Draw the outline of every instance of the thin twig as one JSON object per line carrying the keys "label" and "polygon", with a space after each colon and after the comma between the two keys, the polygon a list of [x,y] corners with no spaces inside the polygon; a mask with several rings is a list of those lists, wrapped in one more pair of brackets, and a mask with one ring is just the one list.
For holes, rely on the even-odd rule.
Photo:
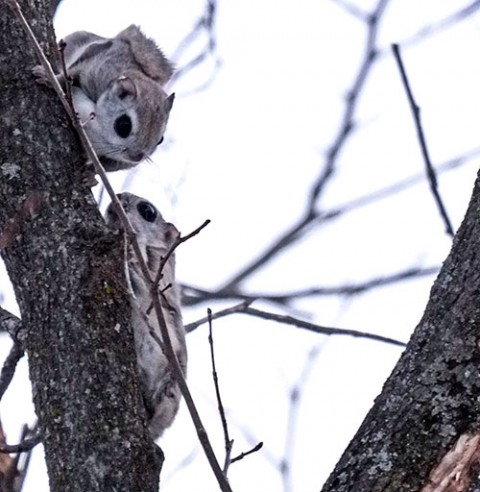
{"label": "thin twig", "polygon": [[392,44],[392,50],[400,72],[403,85],[406,92],[407,96],[414,120],[415,125],[426,169],[426,173],[429,181],[432,194],[439,210],[440,215],[444,223],[447,232],[452,238],[455,234],[441,197],[439,191],[435,172],[431,162],[421,121],[420,108],[415,101],[401,56],[399,44]]}
{"label": "thin twig", "polygon": [[3,397],[3,396],[12,380],[15,373],[16,368],[17,364],[24,354],[24,350],[18,343],[14,342],[0,372],[0,401]]}
{"label": "thin twig", "polygon": [[[23,453],[19,453],[14,456],[10,467],[5,475],[3,486],[4,485],[5,490],[1,492],[19,492],[21,489],[23,484],[22,475],[21,471],[19,467],[20,458]],[[20,438],[20,442],[23,442],[26,438],[28,434],[29,430],[28,425],[24,424],[22,428]],[[26,453],[31,454],[32,450],[30,450]]]}
{"label": "thin twig", "polygon": [[24,343],[26,335],[26,331],[23,327],[21,320],[16,316],[1,307],[0,308],[0,332],[7,332],[11,336],[13,340],[21,345]]}
{"label": "thin twig", "polygon": [[185,242],[200,233],[211,221],[208,218],[203,224],[198,227],[190,233],[184,236],[179,236],[177,237],[165,256],[161,258],[159,266],[158,271],[154,280],[154,288],[158,288],[158,285],[162,276],[162,272],[166,263],[171,256],[179,245]]}
{"label": "thin twig", "polygon": [[[480,7],[480,0],[475,0],[464,7],[445,17],[422,28],[412,35],[399,41],[399,44],[404,48],[409,46],[418,44],[419,42],[436,34],[438,34],[452,27],[456,26],[461,22],[467,19],[479,11]],[[390,49],[386,48],[380,53],[381,56],[390,55]]]}
{"label": "thin twig", "polygon": [[[324,212],[319,220],[323,224],[333,219],[337,219],[341,217],[345,214],[366,206],[377,203],[377,202],[391,197],[425,181],[426,177],[424,171],[408,177],[358,197],[350,199],[339,205],[331,209]],[[480,147],[476,147],[465,153],[442,163],[434,168],[437,174],[453,170],[463,165],[480,154]]]}
{"label": "thin twig", "polygon": [[[17,457],[23,456],[23,463],[19,471],[17,492],[21,492],[24,484],[29,467],[31,460],[33,448],[22,455],[17,455]],[[38,431],[38,420],[31,429],[26,424],[24,427],[25,432],[23,437],[27,437],[29,435],[35,435]]]}
{"label": "thin twig", "polygon": [[[316,333],[326,335],[349,336],[377,341],[398,346],[405,347],[406,343],[400,341],[395,339],[357,330],[328,327],[309,322],[287,315],[282,315],[261,310],[250,307],[252,301],[248,301],[211,314],[211,319],[217,319],[238,313],[278,322],[283,324],[292,325]],[[210,318],[206,317],[184,326],[187,333],[191,332],[203,324],[207,322]]]}
{"label": "thin twig", "polygon": [[0,444],[0,453],[9,453],[7,454],[15,453],[19,453],[26,452],[32,449],[41,442],[41,438],[40,434],[38,434],[31,438],[26,439],[15,445]]}
{"label": "thin twig", "polygon": [[401,282],[437,274],[440,268],[438,265],[431,267],[413,267],[391,274],[372,278],[356,284],[346,284],[335,286],[322,286],[303,289],[296,291],[285,292],[278,294],[272,294],[264,292],[243,293],[238,290],[226,291],[210,291],[189,285],[183,285],[185,292],[183,298],[184,305],[193,305],[208,301],[223,299],[240,299],[251,302],[258,300],[262,300],[276,303],[282,305],[286,305],[297,299],[301,299],[309,297],[326,296],[350,296],[367,292],[374,289]]}
{"label": "thin twig", "polygon": [[[210,315],[211,320],[218,319],[233,314],[241,312],[254,301],[246,301],[225,309],[224,309]],[[194,322],[189,323],[184,326],[186,333],[190,333],[202,325],[209,322],[209,316],[200,319]]]}
{"label": "thin twig", "polygon": [[[13,488],[14,482],[14,478],[17,473],[17,459],[6,454],[0,456],[0,488],[1,492],[15,492]],[[0,423],[0,443],[5,445],[6,438],[2,424]]]}
{"label": "thin twig", "polygon": [[[190,47],[202,32],[207,33],[207,41],[206,45],[201,52],[185,64],[174,73],[172,77],[172,82],[175,82],[204,61],[209,56],[213,56],[216,48],[215,24],[217,15],[217,0],[207,0],[204,14],[199,19],[194,27],[191,31],[181,42],[175,51],[172,55],[172,60],[178,60],[186,49]],[[219,67],[218,59],[215,65],[215,69]]]}
{"label": "thin twig", "polygon": [[331,0],[345,11],[352,15],[356,18],[364,22],[368,21],[368,13],[361,9],[356,5],[346,0]]}
{"label": "thin twig", "polygon": [[233,442],[229,435],[228,425],[222,400],[218,380],[218,374],[216,368],[214,349],[212,321],[212,311],[208,307],[207,314],[209,329],[209,335],[208,339],[210,347],[210,351],[212,368],[212,373],[220,418],[222,425],[224,435],[225,449],[225,457],[223,471],[226,477],[227,476],[228,468],[231,462],[231,454]]}
{"label": "thin twig", "polygon": [[173,348],[157,292],[137,240],[135,231],[132,226],[128,217],[125,212],[108,179],[106,173],[97,156],[86,133],[71,107],[70,107],[50,65],[34,34],[15,0],[8,0],[24,28],[44,66],[48,77],[64,106],[81,140],[88,157],[93,163],[96,172],[100,177],[113,203],[118,216],[129,238],[146,284],[152,297],[156,314],[160,328],[167,358],[188,408],[196,429],[198,437],[222,492],[232,492],[231,488],[219,465],[212,447],[187,385],[182,371]]}
{"label": "thin twig", "polygon": [[[404,191],[419,183],[423,183],[425,179],[425,173],[410,176],[402,180],[374,191],[349,200],[327,211],[315,214],[308,218],[308,221],[297,224],[272,242],[262,254],[236,276],[241,275],[243,279],[252,274],[287,247],[303,237],[313,226],[324,225],[330,221],[339,219],[346,214],[366,206],[374,204],[393,195]],[[191,286],[184,286],[188,290],[192,290],[197,296],[184,295],[184,305],[195,305],[199,303],[216,299],[235,298],[246,298],[237,291],[237,282],[229,281],[227,285],[233,284],[233,288],[226,291],[224,286],[215,291],[209,291]],[[450,171],[459,167],[480,154],[480,147],[476,147],[463,154],[444,162],[436,167],[437,173]]]}
{"label": "thin twig", "polygon": [[264,311],[249,307],[247,307],[243,312],[244,314],[278,322],[284,324],[288,324],[317,333],[327,335],[350,336],[358,338],[362,338],[381,342],[398,346],[405,347],[406,343],[392,338],[361,331],[348,329],[343,329],[321,326],[286,315],[280,315]]}
{"label": "thin twig", "polygon": [[257,444],[250,450],[249,451],[240,453],[239,455],[231,459],[231,464],[232,464],[243,459],[247,456],[262,449],[263,445],[263,442],[260,442]]}
{"label": "thin twig", "polygon": [[314,184],[310,194],[308,210],[306,216],[311,215],[315,210],[317,201],[324,190],[326,185],[334,174],[337,158],[351,133],[355,125],[354,117],[360,98],[363,88],[377,56],[377,49],[376,45],[377,41],[378,28],[381,19],[389,0],[379,0],[374,10],[367,17],[366,21],[368,29],[366,45],[362,61],[352,86],[348,93],[344,110],[340,126],[333,143],[327,151],[326,162],[320,175]]}
{"label": "thin twig", "polygon": [[314,364],[320,353],[322,348],[322,344],[318,344],[310,350],[300,375],[298,379],[291,388],[289,392],[289,404],[283,456],[279,464],[279,467],[283,482],[284,492],[290,492],[293,490],[292,483],[291,468],[294,452],[296,433],[296,428],[300,420],[299,417],[300,404],[304,387],[308,378],[312,371]]}

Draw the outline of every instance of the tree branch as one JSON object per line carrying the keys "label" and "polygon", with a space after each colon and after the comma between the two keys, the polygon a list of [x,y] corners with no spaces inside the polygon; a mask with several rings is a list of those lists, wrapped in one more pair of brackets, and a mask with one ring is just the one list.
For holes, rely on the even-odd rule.
{"label": "tree branch", "polygon": [[294,291],[277,294],[273,294],[264,292],[243,293],[237,290],[233,290],[229,292],[219,291],[212,291],[189,285],[183,285],[183,301],[185,305],[195,305],[200,303],[214,300],[239,299],[246,301],[252,302],[256,300],[262,300],[276,303],[282,305],[286,305],[297,299],[301,299],[309,297],[326,296],[351,296],[367,292],[374,289],[418,278],[427,277],[437,274],[439,270],[439,266],[431,267],[413,267],[391,274],[372,278],[356,284],[347,284],[336,286],[313,287]]}
{"label": "tree branch", "polygon": [[402,60],[399,46],[393,43],[392,48],[401,76],[402,82],[404,86],[412,113],[414,120],[418,138],[420,145],[426,169],[426,173],[430,184],[431,191],[448,234],[453,238],[454,231],[449,218],[438,189],[438,185],[435,172],[431,162],[421,121],[420,108],[415,101]]}
{"label": "tree branch", "polygon": [[26,333],[22,328],[22,323],[20,319],[14,315],[4,309],[0,305],[0,332],[7,332],[11,336],[13,340],[20,344],[24,344]]}
{"label": "tree branch", "polygon": [[314,184],[310,193],[308,208],[305,217],[314,215],[317,202],[324,189],[334,172],[338,155],[343,148],[355,125],[354,121],[354,117],[359,100],[366,81],[377,56],[377,49],[376,45],[378,29],[381,19],[389,0],[380,0],[373,11],[367,17],[366,22],[368,30],[367,35],[367,40],[362,61],[354,81],[348,93],[341,123],[339,129],[335,138],[327,153],[325,165],[320,175]]}
{"label": "tree branch", "polygon": [[233,442],[229,435],[228,425],[222,400],[218,380],[218,374],[216,368],[214,349],[212,321],[212,312],[209,308],[207,317],[209,328],[209,335],[208,340],[209,340],[212,370],[212,375],[214,384],[218,408],[224,436],[225,450],[225,458],[224,462],[223,473],[227,476],[228,469],[231,462],[231,454]]}
{"label": "tree branch", "polygon": [[[355,330],[326,327],[305,321],[286,315],[281,315],[257,309],[250,307],[251,300],[211,314],[211,320],[217,319],[235,314],[244,314],[259,318],[278,322],[282,324],[292,325],[316,333],[326,335],[350,336],[358,338],[363,338],[403,347],[407,344],[403,342],[387,337],[370,333]],[[210,317],[205,317],[195,322],[185,325],[186,332],[189,333],[208,321]]]}
{"label": "tree branch", "polygon": [[[182,40],[177,48],[172,55],[172,60],[179,60],[183,54],[194,42],[202,33],[206,33],[207,37],[207,42],[203,49],[196,56],[192,58],[175,72],[172,77],[172,82],[176,82],[187,74],[203,62],[210,56],[214,56],[217,43],[215,31],[215,26],[217,15],[217,0],[206,0],[205,10],[202,16],[198,20],[191,32]],[[196,93],[208,87],[213,80],[216,70],[220,64],[216,59],[213,73],[210,78],[204,83],[189,92],[188,94]]]}
{"label": "tree branch", "polygon": [[18,343],[14,342],[7,357],[1,370],[0,377],[0,400],[1,400],[12,380],[15,373],[16,368],[17,364],[24,354],[24,350]]}
{"label": "tree branch", "polygon": [[14,445],[0,444],[0,453],[5,453],[9,454],[14,452],[15,454],[29,451],[35,447],[35,446],[41,442],[41,437],[39,434],[35,436],[24,440],[18,444]]}

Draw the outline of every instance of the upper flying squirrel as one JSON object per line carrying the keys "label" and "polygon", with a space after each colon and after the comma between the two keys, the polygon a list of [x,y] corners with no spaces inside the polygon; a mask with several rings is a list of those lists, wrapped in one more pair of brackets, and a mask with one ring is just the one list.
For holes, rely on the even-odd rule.
{"label": "upper flying squirrel", "polygon": [[[163,88],[173,74],[173,67],[153,41],[145,36],[137,26],[131,25],[111,39],[102,37],[86,31],[77,31],[64,38],[64,57],[68,76],[72,81],[72,99],[81,121],[86,123],[84,127],[97,154],[101,157],[107,171],[130,168],[149,156],[162,141],[174,99],[174,93],[168,96]],[[39,78],[39,82],[48,84],[42,66],[34,68],[34,74]],[[66,79],[62,73],[56,76],[64,87]]]}

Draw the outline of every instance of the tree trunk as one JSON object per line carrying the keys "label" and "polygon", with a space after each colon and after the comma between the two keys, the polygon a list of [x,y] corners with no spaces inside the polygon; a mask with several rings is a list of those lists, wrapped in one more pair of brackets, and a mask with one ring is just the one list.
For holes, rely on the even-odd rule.
{"label": "tree trunk", "polygon": [[[30,69],[38,62],[19,22],[4,1],[0,4],[0,248],[13,284],[27,336],[26,342],[35,408],[40,420],[51,490],[55,492],[134,491],[157,492],[162,455],[149,438],[138,384],[132,332],[129,324],[130,310],[125,287],[122,237],[108,232],[89,189],[82,184],[84,160],[77,138],[54,92],[35,83]],[[48,14],[49,2],[44,0],[25,0],[19,5],[51,60],[54,46],[54,34]]]}
{"label": "tree trunk", "polygon": [[480,463],[480,339],[480,243],[480,184],[477,178],[472,198],[465,218],[454,240],[452,249],[433,286],[426,310],[408,345],[368,415],[323,488],[323,492],[363,491],[374,492],[446,491],[455,492],[477,490],[474,484]]}

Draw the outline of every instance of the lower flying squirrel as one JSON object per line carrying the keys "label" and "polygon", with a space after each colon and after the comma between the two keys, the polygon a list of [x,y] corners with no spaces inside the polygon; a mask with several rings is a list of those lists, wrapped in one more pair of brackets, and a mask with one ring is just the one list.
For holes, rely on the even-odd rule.
{"label": "lower flying squirrel", "polygon": [[[132,322],[138,366],[150,433],[153,439],[160,437],[165,429],[171,425],[178,410],[181,395],[180,390],[163,349],[150,333],[151,329],[163,341],[150,294],[149,290],[144,282],[140,267],[130,245],[127,255],[129,281],[133,292],[132,311]],[[155,278],[162,258],[166,255],[179,233],[174,225],[165,221],[158,210],[148,201],[130,193],[121,193],[118,198],[136,233],[136,237],[151,276]],[[179,289],[175,281],[175,259],[173,253],[164,266],[162,280],[159,287],[161,304],[172,345],[183,373],[186,374],[187,354],[184,329],[182,321]],[[111,203],[106,212],[106,222],[111,227],[120,227],[120,221]]]}
{"label": "lower flying squirrel", "polygon": [[[146,37],[137,26],[131,25],[112,38],[105,38],[86,31],[77,31],[64,38],[63,54],[68,76],[72,83],[72,97],[75,108],[98,156],[102,158],[106,171],[131,168],[150,156],[162,141],[174,99],[174,93],[167,96],[164,87],[173,74],[173,66],[156,45],[154,41]],[[34,68],[33,72],[39,83],[50,84],[41,65]],[[64,88],[67,82],[63,74],[58,74],[57,78]]]}

